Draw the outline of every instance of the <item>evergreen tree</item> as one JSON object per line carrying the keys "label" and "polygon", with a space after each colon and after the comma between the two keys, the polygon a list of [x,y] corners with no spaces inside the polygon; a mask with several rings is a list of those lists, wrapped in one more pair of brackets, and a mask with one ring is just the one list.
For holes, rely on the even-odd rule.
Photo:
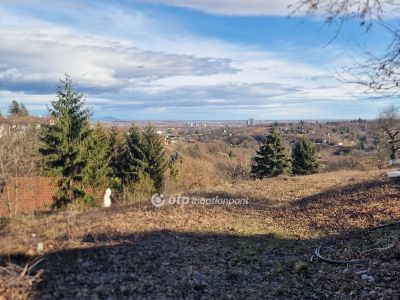
{"label": "evergreen tree", "polygon": [[148,175],[154,184],[154,188],[158,191],[162,190],[164,181],[164,175],[167,165],[165,157],[165,151],[163,142],[152,126],[147,126],[142,133],[138,127],[133,125],[130,129],[127,135],[125,158],[127,168],[125,172],[129,181],[138,181],[141,177],[141,175]]}
{"label": "evergreen tree", "polygon": [[175,182],[178,182],[179,181],[181,176],[181,172],[180,168],[183,162],[183,157],[180,153],[176,152],[175,154],[171,155],[169,161],[168,160],[168,165],[170,176]]}
{"label": "evergreen tree", "polygon": [[109,145],[111,153],[111,163],[110,165],[111,169],[110,173],[113,178],[121,180],[123,176],[124,166],[124,156],[123,141],[121,141],[121,136],[116,125],[112,125],[109,135]]}
{"label": "evergreen tree", "polygon": [[144,150],[147,161],[145,171],[150,177],[154,182],[155,187],[157,191],[161,191],[163,187],[164,183],[164,175],[167,165],[167,160],[166,162],[164,143],[161,138],[156,132],[153,126],[147,126],[144,130],[143,136],[144,144]]}
{"label": "evergreen tree", "polygon": [[9,114],[12,116],[29,116],[29,113],[26,107],[23,103],[19,103],[18,101],[14,100],[10,103],[9,108]]}
{"label": "evergreen tree", "polygon": [[142,133],[140,129],[134,125],[132,125],[127,134],[126,139],[126,148],[124,152],[124,166],[125,180],[132,182],[139,180],[140,174],[144,171],[147,166],[144,143]]}
{"label": "evergreen tree", "polygon": [[19,116],[21,112],[21,108],[19,103],[15,100],[14,100],[10,103],[8,111],[11,116]]}
{"label": "evergreen tree", "polygon": [[318,172],[319,165],[317,161],[317,152],[316,148],[309,140],[305,138],[301,138],[295,145],[292,152],[292,170],[293,174],[298,175],[306,175],[313,174]]}
{"label": "evergreen tree", "polygon": [[83,183],[87,186],[91,187],[91,191],[93,192],[99,189],[104,189],[108,186],[111,170],[111,150],[109,141],[107,136],[100,124],[97,124],[95,129],[91,133],[84,146],[84,151],[82,151],[82,157],[87,159],[86,165],[83,171]]}
{"label": "evergreen tree", "polygon": [[283,174],[287,173],[290,169],[290,162],[289,158],[288,158],[279,133],[273,128],[270,134],[266,136],[257,152],[255,157],[253,157],[253,163],[251,172],[254,177],[259,179],[273,177]]}
{"label": "evergreen tree", "polygon": [[57,96],[58,100],[51,102],[52,107],[48,109],[51,116],[56,122],[54,126],[47,126],[44,131],[41,139],[44,145],[40,150],[44,157],[45,169],[49,175],[60,177],[58,178],[59,191],[56,193],[54,207],[60,207],[66,205],[84,197],[84,193],[82,184],[83,176],[83,172],[87,163],[86,158],[81,154],[84,144],[90,133],[88,122],[90,114],[90,110],[85,107],[85,97],[74,90],[71,78],[65,74],[65,80],[61,80],[57,90]]}
{"label": "evergreen tree", "polygon": [[20,109],[19,116],[29,116],[29,112],[25,105],[26,104],[20,103]]}

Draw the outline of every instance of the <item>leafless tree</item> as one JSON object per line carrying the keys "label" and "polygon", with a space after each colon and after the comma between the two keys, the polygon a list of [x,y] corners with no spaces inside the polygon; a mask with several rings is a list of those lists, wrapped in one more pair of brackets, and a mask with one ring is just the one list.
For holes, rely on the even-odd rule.
{"label": "leafless tree", "polygon": [[[21,176],[29,176],[39,172],[40,167],[40,158],[38,150],[38,132],[35,126],[7,123],[0,124],[0,183],[3,187],[0,189],[4,189],[6,205],[10,215],[15,215],[18,211],[18,194],[20,186],[18,181]],[[11,187],[11,182],[13,183]]]}
{"label": "leafless tree", "polygon": [[360,20],[360,25],[365,26],[370,26],[374,20],[381,20],[385,12],[386,11],[400,6],[400,1],[396,0],[297,0],[290,6],[293,10],[293,14],[300,12],[308,14],[313,14],[318,12],[324,16],[327,22],[333,22],[337,20],[341,22],[350,19],[356,19]]}
{"label": "leafless tree", "polygon": [[292,6],[293,14],[301,12],[310,15],[317,13],[324,16],[327,22],[331,24],[337,22],[338,27],[336,33],[329,42],[329,43],[337,37],[341,31],[343,25],[346,20],[360,20],[360,25],[369,30],[375,23],[387,29],[393,36],[392,42],[388,45],[385,54],[378,56],[366,51],[366,60],[344,68],[344,75],[341,79],[347,82],[355,83],[366,88],[366,91],[381,94],[387,96],[395,95],[399,92],[400,78],[400,28],[396,25],[394,26],[387,23],[383,17],[392,15],[395,11],[400,9],[400,0],[299,0],[295,1]]}
{"label": "leafless tree", "polygon": [[400,149],[400,118],[399,107],[390,106],[383,110],[380,114],[377,122],[380,129],[384,136],[384,138],[388,147],[390,155],[390,159],[393,160],[397,159],[397,154]]}

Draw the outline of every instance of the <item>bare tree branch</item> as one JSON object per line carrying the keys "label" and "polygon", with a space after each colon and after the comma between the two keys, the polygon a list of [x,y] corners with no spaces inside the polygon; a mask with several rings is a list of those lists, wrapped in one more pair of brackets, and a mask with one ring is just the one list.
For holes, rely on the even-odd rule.
{"label": "bare tree branch", "polygon": [[299,0],[290,5],[292,11],[291,15],[302,13],[312,15],[318,12],[324,16],[327,22],[331,23],[338,20],[342,21],[348,19],[356,19],[360,20],[360,25],[364,26],[368,26],[372,24],[373,20],[381,20],[385,12],[386,11],[400,6],[400,1],[396,0]]}
{"label": "bare tree branch", "polygon": [[328,41],[327,45],[334,41],[341,32],[343,25],[346,20],[359,20],[361,26],[365,26],[368,31],[374,22],[378,24],[388,31],[393,37],[392,41],[387,47],[385,54],[377,56],[366,51],[366,60],[363,62],[356,62],[351,66],[344,67],[338,77],[341,81],[356,84],[365,88],[365,92],[388,97],[397,95],[400,90],[400,28],[394,27],[387,24],[382,19],[384,15],[390,15],[395,10],[400,8],[400,0],[298,0],[293,6],[293,14],[301,12],[310,15],[312,15],[318,12],[324,16],[327,23],[331,23],[338,22],[338,27],[333,37]]}
{"label": "bare tree branch", "polygon": [[[24,176],[29,176],[39,172],[40,166],[40,156],[38,151],[39,145],[38,132],[33,124],[29,125],[25,124],[16,124],[12,122],[5,122],[0,125],[0,183],[4,184],[6,195],[6,205],[10,215],[15,215],[18,211],[18,203],[19,177]],[[11,182],[13,182],[13,186],[9,186]]]}

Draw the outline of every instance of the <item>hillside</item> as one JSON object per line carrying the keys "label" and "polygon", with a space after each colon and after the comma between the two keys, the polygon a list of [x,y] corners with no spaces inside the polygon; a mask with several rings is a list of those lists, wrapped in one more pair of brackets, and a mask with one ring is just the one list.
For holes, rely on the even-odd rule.
{"label": "hillside", "polygon": [[[106,209],[91,209],[83,212],[70,211],[38,216],[28,216],[2,221],[0,235],[0,247],[1,263],[4,267],[0,269],[0,299],[18,298],[27,299],[56,299],[62,297],[70,299],[132,299],[179,298],[199,299],[204,298],[236,299],[240,298],[295,299],[394,299],[400,292],[400,249],[399,245],[400,225],[395,225],[372,231],[367,228],[400,220],[400,196],[398,183],[388,180],[382,172],[358,172],[354,171],[297,177],[282,177],[259,181],[241,181],[236,184],[226,184],[209,191],[192,191],[191,195],[196,197],[249,198],[248,205],[227,206],[209,205],[196,205],[153,207],[149,201]],[[371,259],[366,263],[343,265],[326,263],[314,257],[310,260],[315,248],[329,238],[334,238],[334,244],[323,248],[323,254],[334,259]],[[43,258],[28,275],[20,276],[26,262],[33,264],[38,257]],[[37,254],[37,243],[44,243],[43,253]]]}

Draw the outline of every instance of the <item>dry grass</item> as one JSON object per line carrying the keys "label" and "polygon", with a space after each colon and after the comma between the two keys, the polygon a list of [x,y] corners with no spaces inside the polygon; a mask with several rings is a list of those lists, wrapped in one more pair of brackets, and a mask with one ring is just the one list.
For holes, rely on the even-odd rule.
{"label": "dry grass", "polygon": [[34,273],[36,274],[31,274],[32,269],[43,260],[41,259],[37,259],[25,264],[23,267],[16,264],[10,263],[6,263],[5,266],[0,266],[0,300],[13,299],[29,299],[32,294],[31,293],[32,286],[38,282],[43,272],[41,270]]}
{"label": "dry grass", "polygon": [[266,233],[265,228],[267,221],[274,222],[271,209],[289,205],[295,201],[303,198],[334,189],[339,190],[349,184],[354,184],[383,177],[383,172],[366,172],[348,171],[337,173],[329,173],[298,177],[282,177],[257,181],[243,181],[236,184],[227,184],[206,190],[202,188],[196,188],[189,194],[200,197],[212,197],[218,195],[222,197],[249,198],[249,206],[238,208],[189,206],[179,207],[169,207],[160,210],[152,208],[149,200],[129,206],[114,207],[110,210],[98,209],[89,209],[85,211],[69,211],[40,216],[27,215],[13,219],[2,231],[0,238],[0,255],[15,252],[29,253],[36,245],[35,241],[43,241],[50,244],[50,249],[56,246],[56,241],[62,237],[62,241],[78,239],[89,233],[103,233],[107,231],[125,233],[162,230],[208,232],[238,232],[248,234],[256,232],[261,234]]}
{"label": "dry grass", "polygon": [[[362,172],[351,171],[299,177],[282,177],[259,181],[242,181],[235,184],[224,184],[207,191],[200,187],[193,189],[192,195],[209,197],[218,195],[222,197],[249,198],[249,205],[243,206],[167,206],[157,210],[147,201],[128,206],[113,207],[109,209],[92,209],[85,211],[71,211],[48,215],[19,217],[12,220],[0,230],[0,255],[4,257],[18,253],[31,257],[37,255],[36,248],[39,242],[44,243],[45,254],[57,253],[61,256],[86,254],[89,261],[97,259],[90,254],[91,249],[103,249],[106,258],[110,250],[122,265],[126,265],[126,253],[135,253],[137,264],[148,263],[145,269],[134,269],[135,274],[146,277],[146,286],[133,284],[128,289],[137,289],[133,294],[145,297],[168,295],[172,297],[183,297],[169,289],[193,292],[186,297],[210,296],[217,297],[217,288],[232,291],[233,298],[241,296],[258,295],[267,289],[273,291],[271,298],[293,298],[297,295],[323,297],[325,292],[319,289],[323,285],[329,299],[336,292],[346,294],[351,285],[356,287],[355,298],[362,298],[362,289],[357,290],[362,284],[355,273],[350,273],[343,277],[342,269],[323,265],[308,265],[307,261],[312,250],[321,239],[386,222],[400,219],[400,199],[398,185],[386,179],[382,172]],[[157,286],[158,294],[144,287],[156,285],[154,277],[148,278],[149,274],[155,274],[161,269],[167,274],[177,272],[182,280],[189,280],[186,287],[176,287],[177,282],[167,280],[162,287]],[[216,283],[206,281],[204,290],[193,283],[192,274],[179,272],[203,267],[202,273],[220,277]],[[394,285],[398,280],[393,277],[391,282],[378,280],[383,274],[377,275],[377,285],[397,291]],[[168,260],[157,267],[157,260],[150,264],[155,255],[169,255]],[[241,285],[245,274],[258,279],[247,287]],[[50,260],[44,267],[52,275],[56,270]],[[54,293],[54,289],[49,287],[44,278],[44,293]],[[121,276],[125,271],[118,271],[114,276]],[[174,267],[176,263],[180,264],[179,271]],[[171,265],[170,261],[182,258]],[[172,256],[176,251],[180,257]],[[57,277],[61,283],[64,277]],[[233,281],[236,285],[233,291]]]}
{"label": "dry grass", "polygon": [[[385,178],[385,171],[369,171],[365,172],[355,171],[342,171],[340,172],[324,173],[306,176],[297,176],[293,177],[287,176],[282,176],[275,178],[252,181],[254,180],[241,181],[234,183],[227,183],[207,191],[210,194],[216,194],[220,193],[231,194],[235,196],[248,197],[253,200],[260,200],[269,203],[274,206],[282,204],[286,204],[290,201],[302,198],[326,191],[330,189],[339,189],[349,184],[355,184],[361,182],[379,178]],[[205,190],[200,190],[199,193],[205,193]]]}

